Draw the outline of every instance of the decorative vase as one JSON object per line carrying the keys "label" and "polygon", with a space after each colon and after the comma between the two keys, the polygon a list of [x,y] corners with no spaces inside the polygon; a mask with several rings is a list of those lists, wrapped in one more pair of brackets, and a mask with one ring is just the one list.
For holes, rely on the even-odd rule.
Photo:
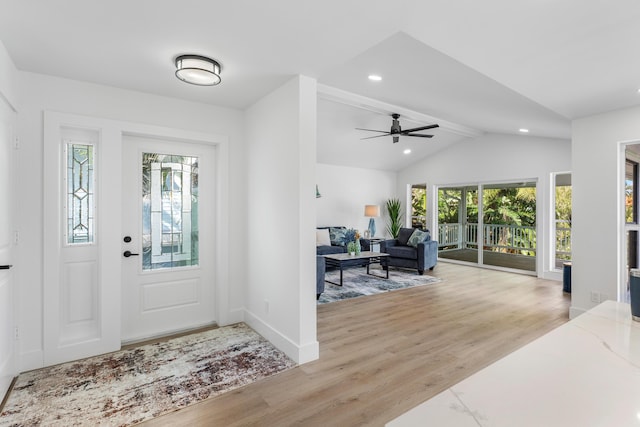
{"label": "decorative vase", "polygon": [[355,242],[355,253],[356,255],[360,255],[361,251],[361,246],[360,241],[358,238]]}

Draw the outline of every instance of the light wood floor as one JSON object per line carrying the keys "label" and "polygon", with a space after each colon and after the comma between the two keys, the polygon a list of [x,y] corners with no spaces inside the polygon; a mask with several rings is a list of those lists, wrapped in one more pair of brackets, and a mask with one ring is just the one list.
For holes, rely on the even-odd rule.
{"label": "light wood floor", "polygon": [[441,283],[318,306],[318,339],[320,343],[320,359],[255,383],[145,423],[149,426],[361,426],[380,426],[479,370],[567,321],[570,297],[562,292],[562,283],[542,280],[528,276],[450,264],[440,262],[431,274],[443,279]]}

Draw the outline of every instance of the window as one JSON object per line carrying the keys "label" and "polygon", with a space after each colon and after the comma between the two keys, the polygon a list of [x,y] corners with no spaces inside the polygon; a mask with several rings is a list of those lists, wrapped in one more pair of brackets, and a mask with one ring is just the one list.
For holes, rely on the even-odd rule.
{"label": "window", "polygon": [[94,214],[95,210],[94,175],[95,154],[93,145],[71,142],[67,142],[65,146],[66,172],[65,177],[66,198],[65,215],[67,224],[66,229],[66,244],[70,245],[94,243]]}
{"label": "window", "polygon": [[411,190],[411,224],[413,228],[427,229],[426,210],[426,184],[418,184],[416,185],[412,185]]}
{"label": "window", "polygon": [[572,205],[572,196],[571,173],[563,173],[561,174],[556,174],[554,182],[555,186],[555,216],[554,220],[555,228],[555,267],[560,270],[564,262],[571,260],[571,227]]}

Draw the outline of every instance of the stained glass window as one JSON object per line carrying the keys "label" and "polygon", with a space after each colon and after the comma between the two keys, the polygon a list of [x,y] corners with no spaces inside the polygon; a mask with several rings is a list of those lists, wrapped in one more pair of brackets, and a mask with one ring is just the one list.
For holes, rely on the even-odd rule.
{"label": "stained glass window", "polygon": [[198,265],[198,158],[194,157],[153,153],[143,153],[142,172],[143,192],[142,196],[143,254],[142,261],[144,270],[192,266]]}
{"label": "stained glass window", "polygon": [[66,143],[66,164],[67,168],[66,175],[67,201],[66,209],[67,227],[67,244],[85,244],[94,242],[94,146],[76,143]]}

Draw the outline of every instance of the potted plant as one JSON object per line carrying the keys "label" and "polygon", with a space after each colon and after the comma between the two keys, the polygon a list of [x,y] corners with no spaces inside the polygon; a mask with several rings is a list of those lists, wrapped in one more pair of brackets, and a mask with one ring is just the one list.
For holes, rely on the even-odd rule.
{"label": "potted plant", "polygon": [[387,212],[389,217],[387,226],[387,230],[394,240],[397,238],[401,227],[402,227],[402,222],[401,203],[399,199],[389,199],[386,203]]}

